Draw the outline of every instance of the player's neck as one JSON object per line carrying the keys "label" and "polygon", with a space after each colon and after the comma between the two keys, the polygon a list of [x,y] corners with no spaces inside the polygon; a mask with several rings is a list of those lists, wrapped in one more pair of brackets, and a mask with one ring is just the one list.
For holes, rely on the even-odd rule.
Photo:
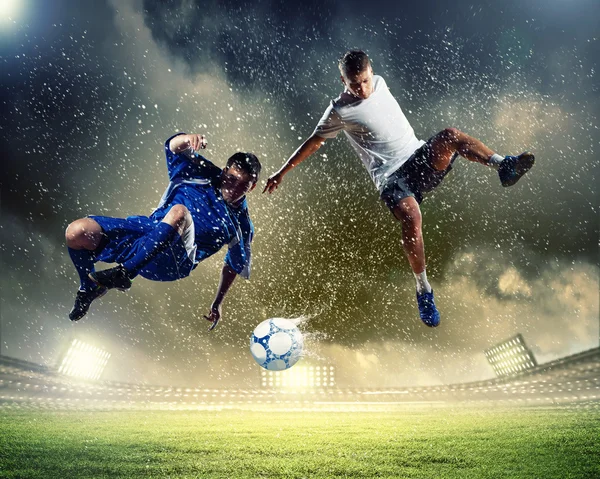
{"label": "player's neck", "polygon": [[239,209],[242,205],[243,204],[246,197],[245,195],[239,199],[233,202],[226,202],[228,206],[234,209]]}

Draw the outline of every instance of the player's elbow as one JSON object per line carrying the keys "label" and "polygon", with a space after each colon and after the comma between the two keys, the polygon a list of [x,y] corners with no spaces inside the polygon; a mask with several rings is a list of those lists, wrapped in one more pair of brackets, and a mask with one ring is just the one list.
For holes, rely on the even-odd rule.
{"label": "player's elbow", "polygon": [[325,139],[316,135],[314,135],[309,139],[310,144],[310,148],[312,153],[316,152],[324,143]]}
{"label": "player's elbow", "polygon": [[169,142],[169,147],[170,151],[174,154],[178,154],[179,152],[177,147],[179,142],[180,141],[175,142],[175,138]]}
{"label": "player's elbow", "polygon": [[171,139],[169,143],[169,148],[173,154],[178,154],[180,153],[189,146],[189,142],[184,134],[179,134]]}

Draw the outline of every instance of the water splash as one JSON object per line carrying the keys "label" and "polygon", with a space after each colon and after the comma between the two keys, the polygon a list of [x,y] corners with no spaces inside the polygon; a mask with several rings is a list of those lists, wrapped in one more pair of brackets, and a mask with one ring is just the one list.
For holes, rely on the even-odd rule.
{"label": "water splash", "polygon": [[325,358],[318,353],[319,345],[322,341],[330,339],[330,335],[321,331],[308,331],[309,321],[323,313],[323,308],[317,312],[310,314],[301,314],[294,317],[279,319],[285,319],[293,323],[298,328],[302,335],[303,341],[303,350],[301,356],[304,359],[310,359],[316,361],[325,361]]}

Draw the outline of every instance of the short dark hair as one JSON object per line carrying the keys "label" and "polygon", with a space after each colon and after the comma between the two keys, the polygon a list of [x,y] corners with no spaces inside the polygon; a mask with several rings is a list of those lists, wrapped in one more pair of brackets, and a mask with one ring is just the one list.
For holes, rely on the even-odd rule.
{"label": "short dark hair", "polygon": [[257,182],[261,171],[262,167],[258,159],[254,154],[247,152],[237,152],[228,159],[226,164],[226,168],[235,167],[244,172],[254,179],[254,182]]}
{"label": "short dark hair", "polygon": [[371,65],[370,59],[366,53],[360,50],[349,50],[339,60],[338,66],[342,75],[346,75],[350,74],[355,75],[364,71]]}

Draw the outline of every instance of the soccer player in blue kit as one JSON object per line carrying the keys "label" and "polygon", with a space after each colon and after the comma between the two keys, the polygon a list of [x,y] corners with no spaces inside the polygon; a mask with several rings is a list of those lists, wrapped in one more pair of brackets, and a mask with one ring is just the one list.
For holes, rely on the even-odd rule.
{"label": "soccer player in blue kit", "polygon": [[402,226],[402,244],[416,280],[416,297],[421,320],[428,326],[435,327],[440,323],[440,315],[435,305],[433,291],[427,279],[424,246],[422,234],[420,205],[424,195],[440,184],[458,155],[497,170],[501,184],[506,187],[514,185],[534,164],[534,155],[528,152],[515,156],[500,156],[478,140],[455,128],[447,128],[425,141],[417,139],[412,128],[397,102],[390,92],[383,78],[373,74],[371,63],[365,52],[356,50],[347,52],[340,60],[339,67],[345,91],[329,105],[311,136],[296,150],[279,171],[269,177],[264,192],[272,193],[281,183],[286,174],[319,149],[325,141],[343,131],[368,171],[378,190],[381,198]]}
{"label": "soccer player in blue kit", "polygon": [[[87,313],[92,302],[111,289],[128,290],[137,274],[154,281],[171,281],[187,277],[200,262],[220,250],[224,245],[228,247],[216,295],[209,312],[204,318],[211,322],[211,331],[221,319],[221,303],[237,275],[249,279],[251,259],[251,246],[254,230],[248,211],[246,195],[256,187],[262,165],[254,154],[239,152],[229,158],[223,170],[196,152],[207,145],[203,135],[178,133],[165,141],[165,153],[170,182],[158,206],[150,216],[131,216],[125,219],[101,216],[90,216],[76,220],[67,227],[65,235],[69,253],[80,277],[80,286],[69,317],[73,321],[79,320]],[[115,267],[101,271],[95,271],[94,264],[99,261],[119,264]]]}

